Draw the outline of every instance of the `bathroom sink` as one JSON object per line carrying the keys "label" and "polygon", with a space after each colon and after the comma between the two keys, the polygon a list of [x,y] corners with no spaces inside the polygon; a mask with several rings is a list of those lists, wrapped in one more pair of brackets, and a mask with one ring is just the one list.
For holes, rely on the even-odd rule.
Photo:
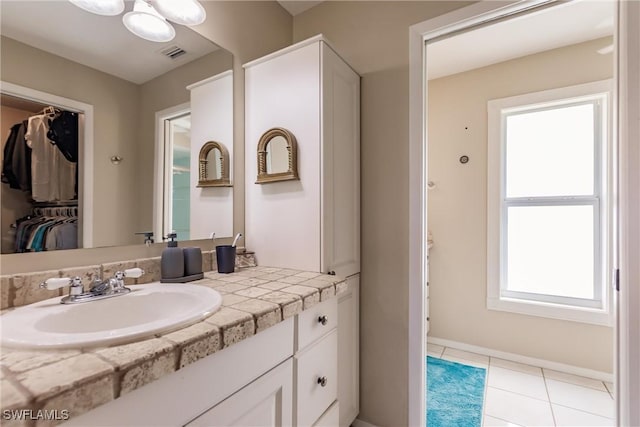
{"label": "bathroom sink", "polygon": [[187,326],[208,317],[220,308],[222,300],[220,293],[207,287],[189,284],[168,284],[153,283],[149,284],[128,286],[132,292],[121,296],[78,304],[60,304],[60,296],[16,309],[0,317],[2,345],[7,347],[39,349],[56,348],[74,348],[104,346],[122,343]]}

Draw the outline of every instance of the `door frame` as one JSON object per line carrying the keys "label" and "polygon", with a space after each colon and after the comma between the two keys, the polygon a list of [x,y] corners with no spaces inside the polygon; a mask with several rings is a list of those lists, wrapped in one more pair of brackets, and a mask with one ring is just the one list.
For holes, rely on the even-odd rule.
{"label": "door frame", "polygon": [[[640,24],[640,1],[617,1],[616,70],[618,113],[617,123],[620,159],[619,179],[620,183],[619,246],[620,289],[617,314],[615,374],[616,378],[616,418],[620,425],[640,425],[640,409],[630,403],[640,401],[640,367],[632,362],[640,359],[640,268],[637,264],[640,254],[640,127],[637,119],[640,114],[640,84],[632,78],[639,74],[640,54],[637,50]],[[408,365],[408,423],[412,426],[426,426],[425,317],[425,288],[427,273],[426,257],[428,144],[426,127],[427,115],[426,41],[440,36],[552,2],[552,0],[512,0],[503,2],[480,2],[411,26],[409,33],[410,62],[409,163],[409,249],[409,332]]]}
{"label": "door frame", "polygon": [[190,101],[155,112],[155,138],[154,161],[154,186],[153,205],[154,209],[153,222],[153,231],[156,242],[162,242],[164,235],[163,225],[169,221],[168,214],[165,208],[165,183],[167,178],[171,178],[171,171],[165,167],[167,157],[171,158],[172,153],[167,142],[167,135],[165,127],[165,122],[172,119],[178,118],[191,113]]}
{"label": "door frame", "polygon": [[94,178],[93,174],[94,168],[94,118],[93,105],[8,82],[0,81],[0,93],[44,104],[48,104],[69,111],[83,114],[83,120],[79,120],[79,155],[78,186],[78,202],[79,208],[78,217],[82,226],[79,232],[79,237],[82,243],[81,248],[93,248],[93,204]]}

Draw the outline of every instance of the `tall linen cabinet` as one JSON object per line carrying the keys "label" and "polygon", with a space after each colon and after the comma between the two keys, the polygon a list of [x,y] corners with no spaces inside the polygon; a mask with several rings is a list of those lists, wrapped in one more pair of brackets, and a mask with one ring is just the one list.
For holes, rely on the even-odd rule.
{"label": "tall linen cabinet", "polygon": [[[338,397],[341,426],[349,425],[357,415],[359,408],[359,297],[360,239],[360,77],[336,52],[321,34],[245,65],[245,100],[246,246],[255,252],[259,265],[335,274],[349,278],[349,291],[339,298],[338,340]],[[295,136],[297,143],[297,164],[299,180],[255,184],[258,173],[257,150],[260,137],[271,128],[284,128]]]}

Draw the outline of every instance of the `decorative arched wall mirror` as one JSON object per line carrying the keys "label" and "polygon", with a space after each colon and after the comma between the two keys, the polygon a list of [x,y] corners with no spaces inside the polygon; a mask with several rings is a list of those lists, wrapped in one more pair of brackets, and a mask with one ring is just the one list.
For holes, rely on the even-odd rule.
{"label": "decorative arched wall mirror", "polygon": [[272,128],[263,134],[258,143],[258,174],[256,182],[258,184],[280,181],[293,180],[299,180],[297,168],[297,144],[294,134],[283,128]]}
{"label": "decorative arched wall mirror", "polygon": [[199,155],[199,179],[197,187],[227,187],[231,186],[229,176],[229,156],[228,151],[223,144],[213,141],[209,141],[202,146]]}

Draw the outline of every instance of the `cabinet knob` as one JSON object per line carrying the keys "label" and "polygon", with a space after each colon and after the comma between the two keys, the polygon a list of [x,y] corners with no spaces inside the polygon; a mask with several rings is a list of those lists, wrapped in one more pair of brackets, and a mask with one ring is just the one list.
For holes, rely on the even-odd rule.
{"label": "cabinet knob", "polygon": [[328,320],[328,317],[325,315],[323,315],[318,317],[318,322],[322,324],[323,326],[327,324]]}
{"label": "cabinet knob", "polygon": [[325,387],[327,383],[327,378],[324,376],[317,378],[317,382],[321,387]]}

